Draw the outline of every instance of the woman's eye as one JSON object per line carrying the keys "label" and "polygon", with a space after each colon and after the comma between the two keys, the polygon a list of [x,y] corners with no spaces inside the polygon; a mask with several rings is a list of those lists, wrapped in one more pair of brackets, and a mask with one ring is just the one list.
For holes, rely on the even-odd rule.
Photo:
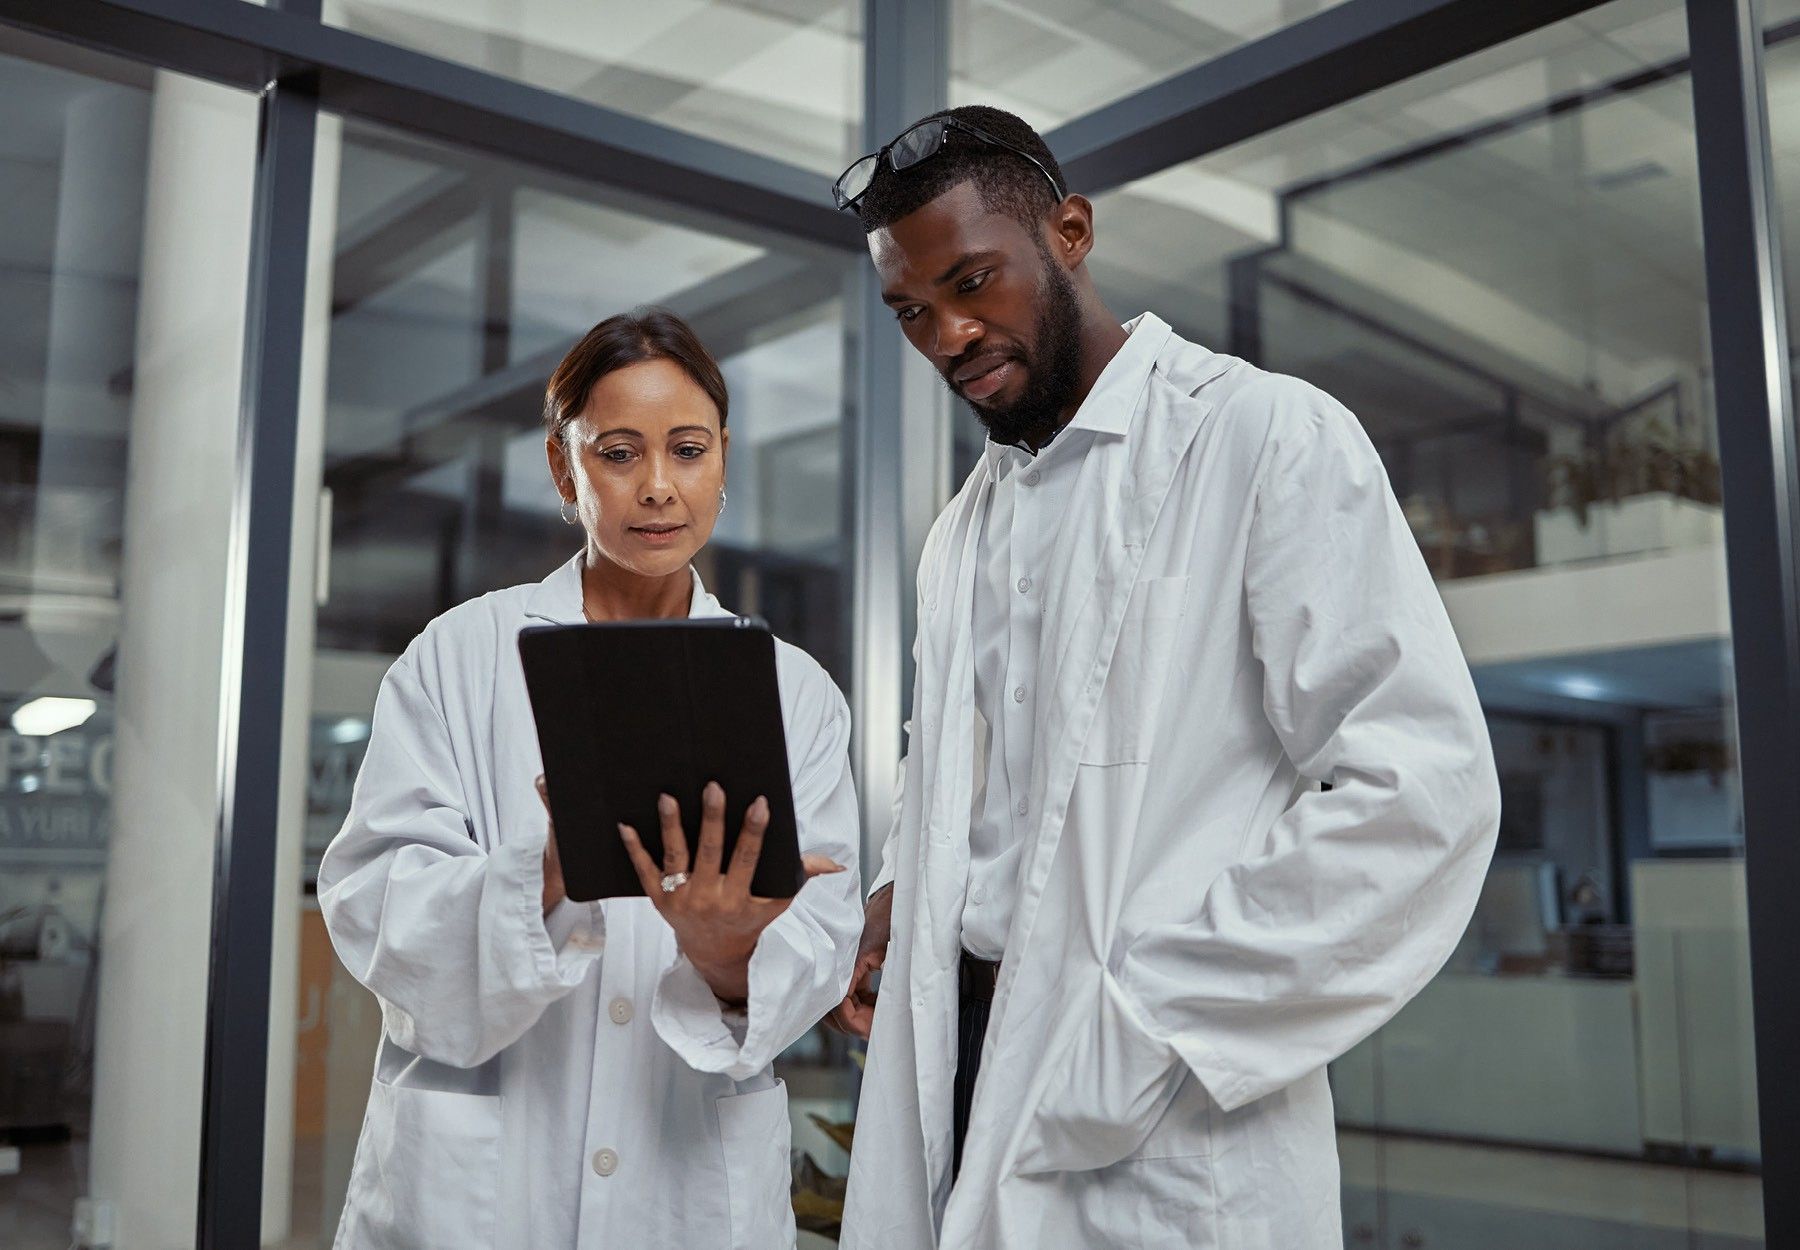
{"label": "woman's eye", "polygon": [[603,459],[616,464],[623,463],[630,459],[632,454],[630,448],[618,447],[601,450],[600,454]]}

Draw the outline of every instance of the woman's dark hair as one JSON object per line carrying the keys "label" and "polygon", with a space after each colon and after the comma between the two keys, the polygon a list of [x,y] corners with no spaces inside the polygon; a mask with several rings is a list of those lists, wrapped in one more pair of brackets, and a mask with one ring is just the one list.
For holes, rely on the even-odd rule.
{"label": "woman's dark hair", "polygon": [[657,359],[666,359],[680,366],[714,403],[723,429],[728,413],[728,392],[716,360],[681,317],[661,308],[641,308],[606,319],[594,326],[563,359],[547,384],[543,415],[547,433],[556,438],[584,410],[594,386],[607,375],[625,367]]}

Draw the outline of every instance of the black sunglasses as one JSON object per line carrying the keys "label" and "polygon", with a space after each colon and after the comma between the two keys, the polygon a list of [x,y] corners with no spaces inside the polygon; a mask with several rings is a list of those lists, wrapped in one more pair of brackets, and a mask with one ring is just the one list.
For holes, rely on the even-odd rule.
{"label": "black sunglasses", "polygon": [[998,138],[971,124],[952,117],[930,118],[910,128],[877,152],[862,157],[846,169],[834,183],[833,194],[837,209],[854,211],[872,183],[882,158],[886,158],[891,169],[897,173],[917,165],[941,151],[951,130],[959,131],[977,140],[1009,151],[1026,159],[1044,175],[1059,202],[1066,196],[1063,188],[1042,162],[1016,145]]}

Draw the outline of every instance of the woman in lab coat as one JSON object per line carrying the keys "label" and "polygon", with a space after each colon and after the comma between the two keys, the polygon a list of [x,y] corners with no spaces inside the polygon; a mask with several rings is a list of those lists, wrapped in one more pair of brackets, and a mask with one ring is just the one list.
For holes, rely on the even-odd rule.
{"label": "woman in lab coat", "polygon": [[843,996],[862,921],[855,861],[857,809],[848,768],[849,711],[829,676],[800,650],[778,643],[777,667],[799,833],[809,879],[791,904],[749,896],[749,852],[759,845],[767,806],[753,806],[731,864],[719,864],[723,796],[672,796],[704,805],[701,836],[690,857],[669,802],[662,808],[669,860],[653,865],[631,830],[621,829],[650,897],[580,904],[566,899],[541,793],[539,748],[515,641],[522,626],[590,620],[728,616],[690,567],[724,507],[727,395],[716,363],[677,317],[656,311],[603,321],[563,360],[546,395],[547,457],[569,521],[584,528],[584,550],[541,582],[491,593],[436,618],[389,669],[378,696],[368,749],[346,822],[321,863],[318,898],[339,958],[381,1001],[384,1031],[336,1245],[357,1250],[559,1250],[578,1247],[791,1247],[787,1095],[770,1062]]}

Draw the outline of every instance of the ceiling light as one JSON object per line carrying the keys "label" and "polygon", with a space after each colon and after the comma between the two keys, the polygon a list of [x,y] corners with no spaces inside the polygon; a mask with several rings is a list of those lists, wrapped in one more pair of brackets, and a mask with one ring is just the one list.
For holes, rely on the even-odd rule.
{"label": "ceiling light", "polygon": [[22,736],[47,737],[85,723],[97,711],[97,704],[93,699],[46,696],[28,701],[13,712],[11,722],[14,731]]}

